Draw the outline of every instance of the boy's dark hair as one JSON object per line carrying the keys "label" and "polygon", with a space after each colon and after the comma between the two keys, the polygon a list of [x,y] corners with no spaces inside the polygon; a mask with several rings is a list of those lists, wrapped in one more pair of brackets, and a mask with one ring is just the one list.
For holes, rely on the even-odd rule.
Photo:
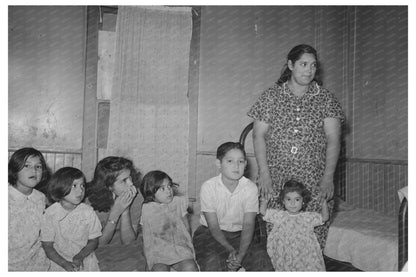
{"label": "boy's dark hair", "polygon": [[140,190],[142,194],[144,199],[144,203],[153,202],[154,200],[155,195],[157,191],[161,186],[163,182],[163,180],[168,179],[171,184],[172,184],[172,180],[170,176],[164,172],[159,170],[155,170],[149,172],[144,176],[140,186]]}
{"label": "boy's dark hair", "polygon": [[47,191],[48,189],[48,194],[52,200],[57,202],[63,199],[67,195],[71,192],[72,186],[74,180],[83,179],[85,185],[86,179],[85,181],[85,176],[82,171],[76,168],[72,167],[63,167],[55,172],[52,176],[48,184]]}
{"label": "boy's dark hair", "polygon": [[[16,185],[18,173],[22,170],[26,162],[29,157],[38,157],[42,165],[42,177],[40,183],[34,188],[41,190],[40,188],[46,187],[48,181],[50,176],[50,172],[48,168],[45,160],[41,152],[35,149],[30,147],[25,147],[27,148],[22,148],[14,152],[11,157],[8,164],[8,181],[12,186]],[[45,193],[47,191],[41,191]]]}
{"label": "boy's dark hair", "polygon": [[94,210],[101,212],[108,212],[114,203],[113,195],[110,190],[122,170],[126,169],[130,170],[133,186],[138,187],[140,177],[140,173],[134,168],[132,161],[123,157],[109,156],[99,161],[95,169],[93,180],[86,185],[86,196]]}
{"label": "boy's dark hair", "polygon": [[292,180],[287,181],[284,185],[280,193],[279,198],[284,209],[284,198],[287,193],[292,192],[296,192],[300,194],[303,199],[302,208],[301,210],[303,211],[306,209],[307,205],[311,200],[312,199],[311,194],[311,193],[302,183],[292,179]]}
{"label": "boy's dark hair", "polygon": [[243,153],[244,157],[245,160],[246,158],[246,153],[242,144],[238,142],[226,142],[222,144],[217,148],[216,158],[221,161],[228,152],[233,149],[237,149],[241,151]]}

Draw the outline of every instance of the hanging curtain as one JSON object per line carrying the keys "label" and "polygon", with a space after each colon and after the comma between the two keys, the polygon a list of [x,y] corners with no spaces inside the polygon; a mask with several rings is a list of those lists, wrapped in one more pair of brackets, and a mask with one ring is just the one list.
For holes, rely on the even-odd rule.
{"label": "hanging curtain", "polygon": [[191,8],[181,7],[126,7],[120,6],[118,12],[116,30],[116,45],[114,75],[111,93],[111,101],[108,143],[106,155],[124,156],[133,160],[135,165],[143,174],[156,169],[165,171],[174,181],[180,183],[180,190],[186,194],[188,177],[188,138],[189,134],[188,103],[188,78],[189,56],[192,25]]}

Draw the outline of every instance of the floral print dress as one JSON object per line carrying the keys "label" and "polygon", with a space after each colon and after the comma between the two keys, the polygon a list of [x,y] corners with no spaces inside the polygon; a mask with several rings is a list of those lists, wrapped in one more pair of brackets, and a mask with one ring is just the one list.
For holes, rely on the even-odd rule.
{"label": "floral print dress", "polygon": [[267,209],[263,219],[273,223],[273,229],[269,234],[267,240],[267,251],[271,259],[275,271],[325,271],[325,265],[321,249],[314,232],[314,227],[323,224],[321,215],[314,212],[303,212],[293,215],[288,212],[274,209]]}
{"label": "floral print dress", "polygon": [[[324,129],[324,118],[336,118],[343,122],[344,118],[341,105],[332,93],[312,82],[307,92],[300,97],[296,96],[291,92],[286,83],[282,84],[277,84],[263,92],[260,97],[247,114],[255,120],[268,123],[269,127],[266,137],[266,144],[267,162],[272,180],[273,190],[272,197],[267,207],[282,209],[278,196],[285,182],[292,179],[302,182],[312,194],[312,201],[310,201],[306,210],[320,212],[321,208],[319,201],[319,183],[324,174],[326,157],[326,137]],[[329,225],[327,224],[314,229],[323,250]],[[329,203],[330,211],[333,204]]]}

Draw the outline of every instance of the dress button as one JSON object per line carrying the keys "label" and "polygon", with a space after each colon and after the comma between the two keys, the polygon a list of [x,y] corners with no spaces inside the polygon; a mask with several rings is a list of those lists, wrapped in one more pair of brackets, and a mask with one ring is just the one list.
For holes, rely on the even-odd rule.
{"label": "dress button", "polygon": [[294,129],[294,132],[297,133],[300,131],[298,129]]}
{"label": "dress button", "polygon": [[295,119],[298,121],[301,119],[298,117]]}
{"label": "dress button", "polygon": [[299,106],[296,110],[296,111],[300,111],[300,110]]}

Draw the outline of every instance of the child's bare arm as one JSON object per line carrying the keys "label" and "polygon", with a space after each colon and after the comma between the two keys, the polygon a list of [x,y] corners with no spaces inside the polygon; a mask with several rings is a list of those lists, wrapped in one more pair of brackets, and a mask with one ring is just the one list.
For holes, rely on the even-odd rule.
{"label": "child's bare arm", "polygon": [[188,214],[186,214],[186,215],[182,217],[182,220],[187,230],[192,237],[192,232],[191,227],[188,220]]}
{"label": "child's bare arm", "polygon": [[65,259],[57,252],[53,246],[54,242],[52,241],[42,241],[42,246],[44,250],[46,255],[49,259],[57,264],[63,268],[67,271],[76,271],[78,270],[77,266],[73,263]]}
{"label": "child's bare arm", "polygon": [[88,240],[87,245],[80,250],[80,252],[73,257],[73,263],[75,263],[78,267],[83,266],[83,261],[85,257],[86,257],[94,251],[98,246],[98,238],[96,238]]}
{"label": "child's bare arm", "polygon": [[329,213],[326,199],[323,196],[321,202],[322,208],[321,213],[323,222],[325,223],[329,218]]}

